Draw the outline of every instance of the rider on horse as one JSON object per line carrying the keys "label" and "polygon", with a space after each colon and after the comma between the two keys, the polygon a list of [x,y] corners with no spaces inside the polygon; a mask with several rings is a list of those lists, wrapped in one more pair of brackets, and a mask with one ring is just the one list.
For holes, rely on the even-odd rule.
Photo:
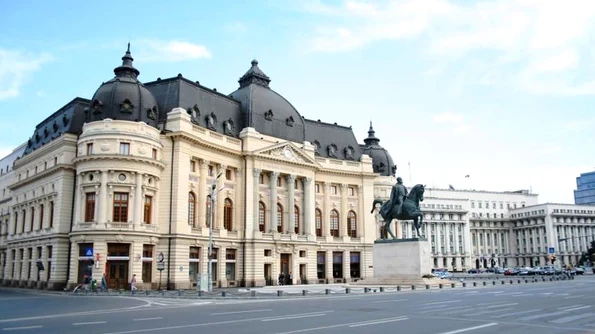
{"label": "rider on horse", "polygon": [[403,185],[403,181],[401,177],[397,177],[397,182],[392,188],[391,194],[389,200],[382,205],[379,212],[386,223],[388,217],[391,210],[396,209],[396,211],[392,217],[395,217],[401,214],[403,204],[408,194],[407,188]]}

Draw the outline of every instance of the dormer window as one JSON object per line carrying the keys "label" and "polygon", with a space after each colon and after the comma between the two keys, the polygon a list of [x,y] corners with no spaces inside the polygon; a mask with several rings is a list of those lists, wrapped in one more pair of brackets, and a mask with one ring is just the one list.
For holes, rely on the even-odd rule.
{"label": "dormer window", "polygon": [[132,111],[134,107],[129,99],[125,99],[120,106],[121,107],[120,111],[124,113],[132,113]]}
{"label": "dormer window", "polygon": [[321,146],[320,142],[317,140],[316,139],[313,143],[314,148],[316,156],[320,154],[319,149],[320,151]]}
{"label": "dormer window", "polygon": [[331,157],[336,157],[337,150],[337,146],[334,144],[332,144],[327,147],[328,152],[328,156]]}
{"label": "dormer window", "polygon": [[157,108],[158,107],[154,106],[152,108],[147,110],[147,117],[152,120],[156,120],[157,118]]}
{"label": "dormer window", "polygon": [[354,159],[353,154],[354,156],[354,148],[351,146],[347,146],[344,151],[346,159],[354,160],[352,159]]}
{"label": "dormer window", "polygon": [[224,125],[224,133],[228,135],[232,135],[233,134],[234,124],[233,120],[230,118],[229,120],[225,121],[223,125]]}
{"label": "dormer window", "polygon": [[215,114],[213,113],[212,113],[206,117],[207,127],[208,128],[211,130],[215,131],[216,129],[215,127],[217,123],[217,118]]}
{"label": "dormer window", "polygon": [[293,117],[291,116],[287,118],[286,121],[286,125],[290,127],[293,127],[294,122],[295,122]]}
{"label": "dormer window", "polygon": [[[101,113],[102,111],[103,104],[100,100],[96,99],[92,102],[91,106],[91,110],[92,110],[94,114]],[[53,129],[56,130],[56,128]]]}
{"label": "dormer window", "polygon": [[274,117],[272,110],[270,109],[266,112],[265,112],[264,116],[265,120],[272,121],[273,119],[273,115]]}

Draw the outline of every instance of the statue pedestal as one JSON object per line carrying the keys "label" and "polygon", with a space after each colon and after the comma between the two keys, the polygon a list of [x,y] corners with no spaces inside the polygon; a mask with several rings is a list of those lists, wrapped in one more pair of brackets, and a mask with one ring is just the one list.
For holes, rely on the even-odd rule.
{"label": "statue pedestal", "polygon": [[374,276],[357,282],[358,285],[381,285],[385,286],[390,285],[427,284],[438,284],[437,278],[423,278],[424,275],[431,273],[432,265],[432,259],[430,242],[425,239],[417,238],[409,239],[395,239],[379,240],[375,241],[373,248],[373,268]]}

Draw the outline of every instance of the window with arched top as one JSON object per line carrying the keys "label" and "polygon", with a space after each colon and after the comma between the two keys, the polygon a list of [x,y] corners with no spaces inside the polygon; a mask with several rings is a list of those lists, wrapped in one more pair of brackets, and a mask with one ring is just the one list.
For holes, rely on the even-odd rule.
{"label": "window with arched top", "polygon": [[295,228],[294,230],[296,234],[299,234],[300,226],[300,218],[299,220],[300,215],[300,211],[298,206],[296,205],[294,208],[294,216]]}
{"label": "window with arched top", "polygon": [[266,212],[266,208],[265,204],[261,201],[259,203],[259,214],[258,218],[259,230],[261,232],[265,232]]}
{"label": "window with arched top", "polygon": [[337,210],[333,209],[330,213],[330,232],[331,236],[335,237],[339,237],[339,214]]}
{"label": "window with arched top", "polygon": [[195,226],[196,222],[196,197],[194,193],[193,192],[189,192],[188,199],[188,225]]}
{"label": "window with arched top", "polygon": [[233,229],[233,205],[231,199],[227,198],[224,201],[224,215],[223,219],[224,227],[227,231],[232,231]]}
{"label": "window with arched top", "polygon": [[211,196],[209,195],[207,195],[206,201],[205,205],[206,205],[205,209],[206,215],[206,226],[209,227],[210,227],[211,223],[212,218],[213,220],[211,209]]}
{"label": "window with arched top", "polygon": [[347,217],[347,225],[348,233],[350,237],[355,238],[357,237],[357,217],[354,211],[349,211]]}
{"label": "window with arched top", "polygon": [[277,232],[282,233],[283,233],[284,229],[283,212],[283,207],[279,202],[277,205]]}
{"label": "window with arched top", "polygon": [[321,210],[317,208],[316,210],[315,208],[315,230],[316,236],[322,236],[322,214]]}

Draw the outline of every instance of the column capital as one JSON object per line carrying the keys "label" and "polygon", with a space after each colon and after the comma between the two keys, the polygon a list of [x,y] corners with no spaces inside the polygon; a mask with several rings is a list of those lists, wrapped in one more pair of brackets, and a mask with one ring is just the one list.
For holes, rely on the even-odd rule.
{"label": "column capital", "polygon": [[302,180],[303,184],[307,187],[308,186],[312,183],[313,178],[309,177],[303,177]]}
{"label": "column capital", "polygon": [[293,183],[295,180],[296,176],[291,174],[289,174],[285,176],[286,180],[289,182]]}
{"label": "column capital", "polygon": [[348,186],[348,184],[341,184],[341,188],[342,190],[346,190]]}
{"label": "column capital", "polygon": [[225,164],[218,164],[219,171],[224,171],[226,170],[228,166]]}
{"label": "column capital", "polygon": [[253,170],[253,176],[256,177],[260,177],[261,171],[261,169],[255,168]]}
{"label": "column capital", "polygon": [[199,162],[200,169],[201,168],[206,168],[208,166],[209,162],[209,161],[204,159],[200,159]]}
{"label": "column capital", "polygon": [[280,174],[280,173],[276,171],[272,171],[271,170],[270,175],[273,178],[277,178]]}

